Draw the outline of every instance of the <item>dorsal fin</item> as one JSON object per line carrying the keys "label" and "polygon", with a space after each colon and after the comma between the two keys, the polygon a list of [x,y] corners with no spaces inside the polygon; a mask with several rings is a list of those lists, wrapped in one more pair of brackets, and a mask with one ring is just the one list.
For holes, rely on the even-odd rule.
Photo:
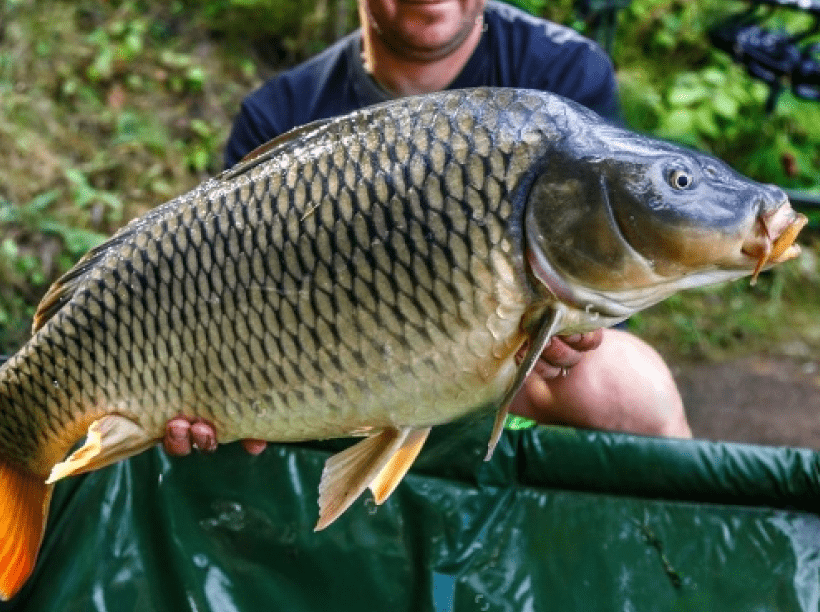
{"label": "dorsal fin", "polygon": [[112,246],[121,242],[127,232],[121,231],[108,240],[93,248],[80,259],[77,264],[51,285],[39,304],[34,316],[33,322],[32,333],[36,333],[49,319],[69,301],[89,270],[95,267],[99,261],[109,250]]}
{"label": "dorsal fin", "polygon": [[[41,301],[35,314],[32,331],[36,332],[68,302],[82,283],[85,277],[113,247],[120,243],[135,230],[137,222],[143,226],[147,220],[162,214],[166,208],[175,204],[176,199],[157,207],[123,228],[107,241],[92,249],[71,269],[55,282],[49,289]],[[214,181],[229,180],[244,173],[251,168],[275,156],[299,137],[314,131],[331,122],[333,119],[321,119],[292,129],[278,136],[253,150],[232,168],[227,170],[217,177]]]}
{"label": "dorsal fin", "polygon": [[33,322],[33,333],[37,332],[46,322],[70,300],[89,272],[112,250],[130,238],[141,227],[148,225],[154,219],[163,215],[170,209],[174,209],[178,205],[179,197],[154,208],[143,215],[132,220],[109,238],[97,246],[91,249],[70,269],[62,276],[53,283],[39,303]]}
{"label": "dorsal fin", "polygon": [[265,143],[257,147],[245,156],[234,166],[226,171],[221,178],[229,179],[239,175],[245,172],[249,169],[275,156],[283,149],[301,136],[314,131],[330,123],[333,119],[320,119],[294,128],[277,136]]}

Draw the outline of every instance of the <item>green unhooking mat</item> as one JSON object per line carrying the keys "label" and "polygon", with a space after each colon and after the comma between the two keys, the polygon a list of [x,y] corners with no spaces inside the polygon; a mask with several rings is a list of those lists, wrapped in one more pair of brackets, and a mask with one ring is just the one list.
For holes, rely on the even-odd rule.
{"label": "green unhooking mat", "polygon": [[312,532],[317,516],[317,487],[325,458],[346,443],[270,446],[260,457],[250,457],[236,444],[223,447],[216,453],[171,460],[157,449],[105,470],[60,483],[55,494],[48,531],[34,576],[17,597],[0,610],[53,611],[363,611],[655,611],[820,611],[820,502],[820,455],[809,450],[659,439],[552,428],[506,432],[491,462],[483,463],[490,422],[437,428],[412,472],[383,506],[376,508],[367,492],[342,518],[322,533]]}

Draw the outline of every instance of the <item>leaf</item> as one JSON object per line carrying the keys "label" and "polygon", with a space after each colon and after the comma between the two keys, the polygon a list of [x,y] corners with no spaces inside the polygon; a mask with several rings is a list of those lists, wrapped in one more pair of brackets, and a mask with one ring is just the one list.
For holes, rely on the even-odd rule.
{"label": "leaf", "polygon": [[722,86],[726,81],[726,75],[724,71],[715,67],[710,67],[703,70],[702,75],[703,80],[710,85],[718,87]]}
{"label": "leaf", "polygon": [[695,113],[689,109],[679,109],[672,112],[663,119],[662,124],[662,130],[668,135],[674,137],[680,137],[691,136],[695,130]]}
{"label": "leaf", "polygon": [[711,105],[716,114],[729,121],[733,121],[737,118],[739,106],[738,102],[724,92],[719,90],[715,94],[711,100]]}
{"label": "leaf", "polygon": [[9,201],[5,201],[0,202],[0,224],[7,224],[14,223],[26,225],[36,225],[40,217],[44,216],[44,210],[61,196],[61,189],[53,189],[35,196],[31,201],[24,205],[18,206]]}
{"label": "leaf", "polygon": [[35,213],[40,213],[57,200],[61,194],[61,189],[52,189],[36,196],[25,206],[28,211]]}
{"label": "leaf", "polygon": [[691,107],[710,96],[710,92],[708,88],[701,84],[697,84],[692,86],[677,86],[672,88],[669,92],[667,98],[671,106],[676,107]]}
{"label": "leaf", "polygon": [[695,114],[697,127],[700,132],[712,138],[718,138],[721,132],[720,128],[716,122],[714,114],[708,105],[702,105],[697,110]]}
{"label": "leaf", "polygon": [[18,246],[15,241],[10,238],[7,238],[0,243],[0,254],[4,258],[8,260],[13,260],[17,257],[19,250]]}
{"label": "leaf", "polygon": [[212,136],[212,129],[210,124],[201,119],[195,118],[191,120],[190,125],[191,131],[203,138],[207,138]]}
{"label": "leaf", "polygon": [[99,54],[88,68],[86,72],[87,76],[92,82],[96,82],[109,79],[113,76],[114,56],[113,50],[109,47],[104,47],[100,49]]}
{"label": "leaf", "polygon": [[42,232],[57,234],[65,241],[67,249],[74,255],[80,255],[97,246],[106,240],[107,235],[83,229],[70,227],[58,222],[49,220],[42,223],[41,228]]}
{"label": "leaf", "polygon": [[81,208],[85,207],[94,197],[94,190],[89,183],[87,178],[82,171],[68,167],[64,172],[67,179],[71,184],[73,198],[76,205]]}

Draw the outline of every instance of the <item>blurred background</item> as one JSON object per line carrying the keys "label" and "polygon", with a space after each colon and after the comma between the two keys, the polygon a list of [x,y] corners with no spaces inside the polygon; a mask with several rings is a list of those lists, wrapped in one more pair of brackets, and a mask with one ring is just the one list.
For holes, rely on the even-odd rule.
{"label": "blurred background", "polygon": [[[354,0],[124,0],[0,0],[0,354],[12,354],[27,337],[34,309],[48,285],[92,247],[130,219],[183,192],[222,169],[222,149],[242,97],[274,73],[314,54],[358,26]],[[743,282],[679,294],[630,320],[630,328],[661,350],[681,385],[693,430],[700,437],[820,448],[820,164],[820,2],[781,0],[761,4],[721,0],[518,0],[512,3],[595,38],[610,52],[618,72],[624,121],[629,127],[718,155],[743,174],[793,190],[795,204],[812,219],[800,240],[805,255],[762,275],[755,287]]]}

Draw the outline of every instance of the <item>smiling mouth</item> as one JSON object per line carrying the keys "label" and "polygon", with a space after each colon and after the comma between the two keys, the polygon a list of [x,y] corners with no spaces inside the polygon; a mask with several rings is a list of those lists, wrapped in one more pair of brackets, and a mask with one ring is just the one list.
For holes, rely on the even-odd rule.
{"label": "smiling mouth", "polygon": [[786,261],[797,257],[800,253],[800,248],[794,241],[799,233],[808,221],[807,216],[795,212],[787,202],[774,211],[760,215],[757,219],[752,235],[744,241],[741,251],[747,256],[757,261],[752,275],[751,284],[755,284],[758,276],[765,266]]}

